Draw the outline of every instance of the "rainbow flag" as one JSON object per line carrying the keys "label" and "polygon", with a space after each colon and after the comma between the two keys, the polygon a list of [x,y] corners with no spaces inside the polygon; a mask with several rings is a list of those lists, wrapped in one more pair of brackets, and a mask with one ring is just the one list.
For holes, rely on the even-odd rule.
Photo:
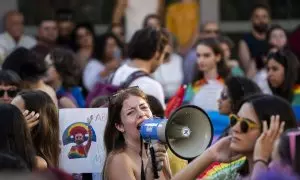
{"label": "rainbow flag", "polygon": [[294,94],[300,94],[300,84],[298,84],[294,86]]}
{"label": "rainbow flag", "polygon": [[[197,81],[193,84],[183,85],[181,85],[174,96],[170,98],[170,99],[166,106],[165,115],[167,119],[173,111],[178,108],[184,103],[190,103],[192,100],[195,94],[200,90],[202,86],[206,84],[208,82],[204,79],[202,79]],[[222,83],[224,83],[224,80],[220,77],[219,77],[216,79]]]}
{"label": "rainbow flag", "polygon": [[188,86],[186,87],[183,101],[185,103],[189,103],[192,99],[195,94],[195,92],[193,88],[192,84],[188,84],[190,85],[186,85]]}
{"label": "rainbow flag", "polygon": [[184,96],[185,93],[186,85],[181,85],[177,92],[176,93],[169,101],[167,104],[165,112],[165,117],[168,118],[169,118],[169,117],[174,110],[175,110],[182,105],[183,100]]}
{"label": "rainbow flag", "polygon": [[201,174],[198,178],[201,179],[224,179],[229,176],[232,177],[235,175],[237,169],[242,166],[245,162],[246,161],[246,157],[244,157],[230,163],[222,163],[216,162],[212,164],[207,168],[205,172]]}

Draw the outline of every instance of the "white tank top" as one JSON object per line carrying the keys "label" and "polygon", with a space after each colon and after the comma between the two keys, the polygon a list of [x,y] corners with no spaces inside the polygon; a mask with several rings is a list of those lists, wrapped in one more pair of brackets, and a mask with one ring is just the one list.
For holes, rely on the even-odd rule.
{"label": "white tank top", "polygon": [[142,28],[142,24],[144,20],[144,19],[148,14],[152,14],[157,12],[158,4],[158,0],[128,0],[128,4],[126,10],[126,42],[129,42],[135,31],[141,28]]}

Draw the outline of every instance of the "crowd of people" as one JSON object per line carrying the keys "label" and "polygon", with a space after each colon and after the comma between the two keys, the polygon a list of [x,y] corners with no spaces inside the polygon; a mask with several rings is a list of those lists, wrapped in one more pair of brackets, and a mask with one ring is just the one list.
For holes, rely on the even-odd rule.
{"label": "crowd of people", "polygon": [[[103,139],[106,152],[106,158],[101,177],[103,180],[116,179],[154,179],[152,162],[148,152],[148,145],[142,146],[138,127],[144,120],[153,117],[168,118],[175,109],[186,104],[192,104],[208,112],[215,112],[229,119],[222,122],[213,120],[215,138],[213,144],[195,159],[187,161],[175,156],[164,144],[154,144],[156,162],[163,164],[159,171],[159,179],[181,180],[186,179],[300,179],[300,135],[299,122],[293,107],[300,105],[299,62],[293,43],[289,44],[288,34],[282,26],[270,24],[270,9],[262,3],[254,7],[250,18],[252,25],[251,32],[244,35],[240,41],[235,43],[224,34],[216,22],[209,22],[199,25],[199,3],[193,0],[182,0],[169,6],[166,11],[166,19],[162,18],[161,0],[135,0],[131,1],[117,0],[112,24],[104,34],[97,34],[92,24],[86,22],[80,23],[74,22],[72,10],[60,10],[55,17],[42,20],[39,24],[36,38],[24,34],[24,16],[18,11],[10,11],[4,16],[5,32],[0,35],[1,68],[0,73],[0,105],[2,142],[0,146],[0,172],[18,172],[23,173],[22,178],[59,179],[92,179],[91,174],[68,174],[59,169],[60,142],[59,137],[59,109],[68,108],[108,108],[108,117]],[[216,174],[208,174],[210,170],[224,165],[228,169],[219,169]],[[235,47],[238,51],[238,59],[232,59],[232,53]],[[121,20],[125,15],[124,27]],[[139,9],[134,14],[132,8]]]}

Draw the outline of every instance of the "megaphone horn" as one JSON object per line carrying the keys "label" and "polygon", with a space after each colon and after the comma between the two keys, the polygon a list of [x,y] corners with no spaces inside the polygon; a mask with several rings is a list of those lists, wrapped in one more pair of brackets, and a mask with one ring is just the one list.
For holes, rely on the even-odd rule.
{"label": "megaphone horn", "polygon": [[155,118],[146,120],[141,124],[140,129],[140,133],[143,139],[147,141],[158,140],[163,143],[166,143],[174,154],[180,158],[189,160],[194,158],[198,156],[211,144],[213,136],[213,127],[209,117],[204,110],[196,106],[190,105],[186,105],[179,108],[172,113],[169,120],[165,119],[161,119]]}

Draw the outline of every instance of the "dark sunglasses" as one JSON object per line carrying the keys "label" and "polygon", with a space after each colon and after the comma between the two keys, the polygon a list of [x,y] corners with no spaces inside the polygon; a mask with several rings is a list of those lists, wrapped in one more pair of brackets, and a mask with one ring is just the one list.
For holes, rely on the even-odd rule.
{"label": "dark sunglasses", "polygon": [[16,96],[18,92],[18,90],[6,90],[0,89],[0,97],[3,97],[5,93],[6,92],[8,96],[12,98]]}
{"label": "dark sunglasses", "polygon": [[169,51],[168,53],[167,51],[164,55],[164,60],[165,60],[169,59],[170,55]]}
{"label": "dark sunglasses", "polygon": [[246,118],[242,118],[237,116],[237,115],[232,114],[229,116],[230,120],[230,125],[231,127],[235,126],[238,122],[240,122],[240,126],[242,133],[247,133],[249,129],[252,129],[259,128],[261,127],[257,124]]}
{"label": "dark sunglasses", "polygon": [[220,95],[220,98],[223,100],[227,100],[229,98],[228,94],[222,91]]}

